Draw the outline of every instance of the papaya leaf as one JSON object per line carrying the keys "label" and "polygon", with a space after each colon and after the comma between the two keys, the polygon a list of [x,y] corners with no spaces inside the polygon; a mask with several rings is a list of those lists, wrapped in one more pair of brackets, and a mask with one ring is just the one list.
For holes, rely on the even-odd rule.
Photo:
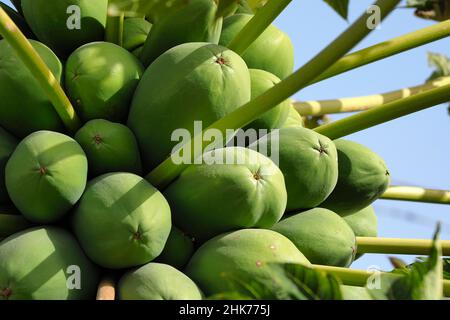
{"label": "papaya leaf", "polygon": [[442,54],[435,53],[429,52],[428,55],[428,65],[435,68],[435,70],[432,74],[426,81],[430,81],[440,77],[446,76],[450,76],[450,60],[446,55]]}
{"label": "papaya leaf", "polygon": [[406,7],[409,8],[416,8],[415,15],[418,17],[425,19],[438,21],[442,21],[446,20],[450,18],[450,0],[408,0]]}
{"label": "papaya leaf", "polygon": [[389,257],[390,262],[395,269],[402,268],[407,266],[407,263],[400,259],[395,257]]}
{"label": "papaya leaf", "polygon": [[407,2],[406,7],[410,8],[414,8],[424,10],[429,10],[433,8],[433,4],[437,1],[433,0],[407,0]]}
{"label": "papaya leaf", "polygon": [[439,225],[435,234],[432,247],[430,251],[429,257],[423,260],[419,260],[411,265],[396,269],[391,273],[381,275],[380,285],[376,288],[368,288],[369,292],[374,299],[383,300],[437,300],[442,299],[443,285],[442,286],[443,268],[443,261],[441,258],[441,249],[439,242],[440,227]]}
{"label": "papaya leaf", "polygon": [[297,264],[286,264],[282,266],[285,274],[296,286],[301,293],[309,298],[309,300],[342,300],[341,283],[335,276]]}
{"label": "papaya leaf", "polygon": [[227,277],[232,289],[230,291],[218,294],[211,297],[208,299],[221,299],[268,300],[342,300],[341,284],[337,278],[331,275],[297,264],[271,264],[266,267],[271,269],[267,273],[271,275],[270,279],[248,281],[248,280]]}
{"label": "papaya leaf", "polygon": [[346,20],[348,19],[349,3],[351,1],[347,0],[324,0],[328,5],[332,7],[332,9],[336,11],[340,16]]}

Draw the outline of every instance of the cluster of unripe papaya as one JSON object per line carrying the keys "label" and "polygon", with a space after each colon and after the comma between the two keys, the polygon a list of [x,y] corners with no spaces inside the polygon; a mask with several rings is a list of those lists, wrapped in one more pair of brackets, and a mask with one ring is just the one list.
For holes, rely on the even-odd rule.
{"label": "cluster of unripe papaya", "polygon": [[[193,133],[195,120],[208,126],[272,87],[292,72],[294,65],[293,46],[287,35],[272,25],[240,56],[226,47],[253,16],[241,8],[220,10],[214,0],[191,0],[181,7],[150,18],[125,18],[122,46],[103,41],[107,15],[108,0],[52,0],[22,0],[19,12],[8,11],[30,40],[31,44],[63,87],[84,124],[71,138],[46,94],[6,40],[0,40],[0,197],[3,210],[0,215],[0,282],[0,299],[94,299],[100,274],[115,269],[119,276],[118,299],[196,299],[229,290],[229,279],[269,278],[267,264],[288,262],[349,267],[355,258],[357,250],[355,236],[377,236],[377,222],[371,203],[381,196],[390,183],[389,171],[381,158],[360,144],[345,140],[334,141],[302,126],[302,119],[288,100],[245,127],[272,131],[247,146],[231,146],[205,152],[202,163],[189,165],[176,180],[159,190],[142,176],[169,157],[177,143],[170,136],[181,127]],[[67,8],[72,5],[79,6],[81,29],[69,29]],[[270,149],[279,156],[278,164],[257,150]],[[239,163],[208,161],[229,158],[249,160]],[[78,271],[79,279],[68,285]]]}

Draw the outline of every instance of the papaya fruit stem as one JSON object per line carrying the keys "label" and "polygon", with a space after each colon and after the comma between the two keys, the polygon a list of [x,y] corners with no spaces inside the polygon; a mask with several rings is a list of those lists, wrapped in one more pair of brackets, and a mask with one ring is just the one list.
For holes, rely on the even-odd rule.
{"label": "papaya fruit stem", "polygon": [[450,83],[443,86],[431,89],[427,91],[405,98],[388,103],[373,109],[368,110],[328,124],[313,129],[319,133],[328,137],[333,140],[340,138],[371,127],[420,111],[449,101],[450,99]]}
{"label": "papaya fruit stem", "polygon": [[366,48],[355,52],[344,57],[337,62],[331,67],[309,84],[313,84],[360,67],[415,48],[444,38],[450,35],[450,20],[447,20],[418,30],[386,41]]}
{"label": "papaya fruit stem", "polygon": [[[368,271],[362,270],[345,268],[329,266],[317,265],[312,265],[313,268],[333,275],[340,279],[344,285],[357,286],[361,287],[365,287],[369,278],[374,274]],[[445,297],[450,297],[450,280],[443,280],[443,293]],[[384,276],[389,277],[402,277],[402,274],[396,274],[383,272],[379,272]]]}
{"label": "papaya fruit stem", "polygon": [[121,14],[112,16],[108,14],[105,33],[105,41],[113,43],[122,47],[123,45],[123,41],[124,19],[125,15],[126,14],[122,13]]}
{"label": "papaya fruit stem", "polygon": [[293,103],[294,108],[296,109],[301,116],[318,116],[330,114],[347,113],[351,112],[364,111],[404,98],[438,87],[445,85],[450,84],[450,76],[446,76],[425,83],[420,85],[380,94],[329,100],[307,101],[303,102],[299,101]]}
{"label": "papaya fruit stem", "polygon": [[114,279],[110,276],[105,276],[100,282],[98,288],[96,299],[97,300],[115,300],[116,296],[115,283]]}
{"label": "papaya fruit stem", "polygon": [[[356,237],[357,251],[360,254],[368,253],[387,254],[395,254],[418,255],[428,255],[433,246],[433,240],[421,239],[408,239],[392,238],[370,237]],[[442,248],[442,256],[450,256],[450,240],[440,240],[439,242]]]}
{"label": "papaya fruit stem", "polygon": [[[331,66],[348,52],[372,31],[367,25],[367,20],[370,15],[366,12],[335,40],[305,65],[297,71],[277,84],[269,90],[258,97],[247,103],[213,124],[204,130],[218,129],[223,135],[227,129],[238,129],[244,127],[294,94],[305,87],[319,75]],[[155,186],[159,188],[164,188],[184,170],[187,165],[175,165],[170,157],[162,163],[146,176],[146,179]],[[382,20],[397,6],[397,4],[402,0],[378,0],[376,3],[380,9]],[[200,156],[195,152],[194,143],[199,137],[195,137],[185,146],[191,148],[193,156]],[[205,141],[201,151],[207,146]],[[274,3],[278,1],[271,1],[267,4]]]}
{"label": "papaya fruit stem", "polygon": [[229,49],[235,52],[241,56],[248,48],[270,25],[289,4],[293,0],[277,0],[275,1],[270,1],[264,6],[259,9],[253,17],[239,33],[232,40],[228,46]]}
{"label": "papaya fruit stem", "polygon": [[61,86],[47,66],[28,40],[2,8],[0,8],[0,33],[16,52],[19,58],[29,70],[46,93],[53,106],[66,128],[71,132],[75,132],[82,125],[70,101],[64,92]]}
{"label": "papaya fruit stem", "polygon": [[418,202],[430,203],[443,204],[450,204],[450,190],[445,190],[427,189],[419,187],[403,186],[390,186],[382,196],[381,199],[396,200]]}

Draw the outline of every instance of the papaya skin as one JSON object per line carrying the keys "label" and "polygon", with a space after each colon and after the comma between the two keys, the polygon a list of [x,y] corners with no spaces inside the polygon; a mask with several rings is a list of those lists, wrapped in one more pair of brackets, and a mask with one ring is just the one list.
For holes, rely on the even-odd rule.
{"label": "papaya skin", "polygon": [[272,150],[272,143],[277,142],[279,148],[272,151],[279,154],[279,166],[285,178],[287,193],[288,193],[287,212],[313,208],[317,206],[325,200],[332,192],[337,182],[338,174],[337,152],[333,142],[328,138],[309,129],[298,127],[282,128],[278,132],[270,133],[266,138],[265,136],[248,147],[255,150]]}
{"label": "papaya skin", "polygon": [[[355,213],[349,215],[343,216],[344,219],[347,223],[352,229],[357,237],[378,237],[378,220],[375,212],[373,206],[369,206]],[[359,259],[363,254],[356,254],[355,260]]]}
{"label": "papaya skin", "polygon": [[344,285],[341,285],[341,293],[342,291],[343,300],[374,300],[367,289],[364,287],[360,287]]}
{"label": "papaya skin", "polygon": [[[280,128],[286,121],[289,114],[290,106],[290,101],[286,100],[261,116],[246,127],[247,129],[252,128],[256,130],[265,129],[270,130]],[[272,74],[263,70],[253,69],[249,69],[251,80],[251,99],[253,100],[280,82],[279,78]]]}
{"label": "papaya skin", "polygon": [[365,208],[371,204],[381,196],[386,190],[390,183],[390,173],[383,159],[382,159],[370,149],[358,143],[346,140],[336,140],[335,143],[338,152],[339,166],[339,177],[336,187],[330,196],[321,206],[329,209],[343,216],[349,215]]}
{"label": "papaya skin", "polygon": [[[15,234],[3,240],[0,244],[0,300],[85,300],[94,299],[98,282],[98,270],[87,258],[74,238],[68,231],[55,227],[36,227]],[[70,277],[76,275],[72,266],[78,266],[80,278],[79,288],[70,289],[69,284],[76,284]]]}
{"label": "papaya skin", "polygon": [[180,271],[166,264],[154,263],[149,263],[137,269],[127,272],[120,280],[118,286],[118,294],[119,300],[202,300],[202,293],[195,283]]}
{"label": "papaya skin", "polygon": [[140,155],[135,137],[130,129],[124,125],[101,119],[92,120],[85,124],[75,135],[75,139],[81,146],[87,155],[89,166],[89,172],[91,176],[98,176],[105,173],[118,172],[128,172],[138,174],[142,173],[142,168],[140,159]]}
{"label": "papaya skin", "polygon": [[137,88],[133,99],[127,124],[136,135],[141,152],[144,169],[148,172],[169,157],[178,142],[170,140],[175,129],[187,129],[192,135],[194,130],[194,121],[201,121],[204,128],[238,108],[250,100],[250,76],[244,61],[235,53],[223,47],[206,43],[187,43],[171,49],[159,57],[145,72]]}
{"label": "papaya skin", "polygon": [[60,220],[75,204],[80,198],[86,186],[88,165],[85,153],[76,141],[64,134],[48,131],[37,131],[21,141],[7,162],[5,173],[5,180],[8,193],[13,203],[28,220],[39,223],[50,223]]}
{"label": "papaya skin", "polygon": [[12,206],[0,206],[0,239],[3,239],[23,230],[30,228],[32,224],[22,216],[18,210]]}
{"label": "papaya skin", "polygon": [[70,55],[66,63],[65,78],[65,87],[76,111],[84,121],[96,119],[105,119],[117,122],[124,122],[128,115],[129,108],[134,92],[143,73],[143,68],[141,64],[135,56],[121,47],[111,43],[103,42],[94,42],[82,46]]}
{"label": "papaya skin", "polygon": [[270,230],[258,229],[245,229],[221,235],[210,240],[201,246],[194,255],[185,270],[187,275],[198,284],[206,296],[226,292],[233,290],[233,280],[252,282],[252,279],[263,280],[271,280],[271,273],[268,264],[273,263],[294,263],[310,265],[309,261],[295,246],[290,240],[280,234]]}
{"label": "papaya skin", "polygon": [[[47,45],[61,57],[66,57],[77,48],[84,44],[96,41],[101,41],[104,37],[104,33],[106,22],[108,0],[53,0],[50,7],[47,0],[22,0],[22,8],[24,16],[30,27],[39,40]],[[69,29],[68,24],[71,20],[71,16],[74,12],[67,13],[70,6],[78,6],[80,15],[80,29],[75,28]]]}
{"label": "papaya skin", "polygon": [[[270,228],[281,219],[286,207],[286,192],[283,175],[276,165],[268,158],[252,150],[238,147],[217,149],[204,155],[205,164],[189,166],[164,192],[171,206],[175,224],[197,240],[202,241],[206,240],[221,233],[243,228]],[[210,164],[210,159],[236,159],[241,156],[245,161],[239,164]],[[221,190],[216,193],[212,190]]]}
{"label": "papaya skin", "polygon": [[80,244],[90,259],[100,266],[112,269],[119,269],[137,266],[148,263],[161,254],[170,232],[171,226],[170,208],[167,202],[159,191],[142,178],[136,175],[128,173],[112,173],[100,176],[90,182],[74,213],[72,223],[74,232]]}
{"label": "papaya skin", "polygon": [[156,21],[153,26],[145,43],[140,57],[143,64],[147,67],[162,54],[168,50],[180,44],[192,42],[207,42],[216,44],[219,42],[220,34],[222,28],[223,18],[217,17],[218,9],[216,1],[212,0],[188,0],[186,4],[172,10]]}
{"label": "papaya skin", "polygon": [[5,168],[8,160],[11,155],[15,149],[18,143],[18,140],[5,130],[0,127],[0,205],[11,203],[6,187],[5,182]]}
{"label": "papaya skin", "polygon": [[353,261],[356,250],[356,239],[352,230],[340,216],[329,210],[321,208],[316,208],[293,215],[276,224],[272,229],[290,239],[311,263],[315,264],[332,266],[345,267],[350,266]]}
{"label": "papaya skin", "polygon": [[297,127],[304,127],[304,124],[303,119],[299,113],[291,106],[289,110],[289,113],[287,118],[285,122],[282,126],[282,128]]}
{"label": "papaya skin", "polygon": [[357,212],[343,217],[347,223],[352,229],[357,237],[378,237],[378,220],[375,212],[373,206],[369,206]]}
{"label": "papaya skin", "polygon": [[[250,69],[259,69],[267,71],[277,76],[278,78],[283,79],[290,75],[294,69],[294,48],[292,42],[286,34],[273,25],[270,25],[252,45],[246,50],[242,56]],[[219,44],[226,47],[237,35],[253,17],[253,15],[245,14],[238,14],[225,18]]]}
{"label": "papaya skin", "polygon": [[[18,138],[23,138],[29,134],[36,131],[41,130],[63,131],[64,127],[58,115],[54,109],[46,94],[30,72],[18,57],[15,52],[6,40],[0,40],[0,83],[0,100],[2,101],[0,109],[0,125],[5,129]],[[62,64],[53,52],[43,44],[33,40],[30,40],[33,47],[44,61],[55,77],[57,81],[61,81],[62,71]]]}
{"label": "papaya skin", "polygon": [[181,270],[185,267],[194,253],[194,243],[193,239],[173,225],[170,234],[163,251],[161,254],[155,261],[166,264]]}

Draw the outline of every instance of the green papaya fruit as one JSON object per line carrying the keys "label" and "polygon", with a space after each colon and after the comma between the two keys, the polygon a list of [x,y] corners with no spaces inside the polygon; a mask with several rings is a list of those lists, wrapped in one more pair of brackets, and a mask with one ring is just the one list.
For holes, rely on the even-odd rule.
{"label": "green papaya fruit", "polygon": [[359,211],[354,213],[343,217],[347,223],[352,229],[357,237],[377,237],[378,233],[378,223],[376,214],[372,206],[369,206]]}
{"label": "green papaya fruit", "polygon": [[[13,49],[6,40],[0,40],[0,83],[0,125],[5,129],[17,137],[22,138],[33,132],[40,130],[47,130],[60,131],[64,130],[64,126],[50,101],[38,82],[27,68],[18,57]],[[62,69],[62,64],[53,52],[44,45],[34,40],[30,40],[31,44],[46,64],[55,77],[57,81],[61,81]]]}
{"label": "green papaya fruit", "polygon": [[123,31],[123,47],[129,51],[133,51],[143,46],[150,31],[151,30],[152,24],[143,18],[127,18],[124,20]]}
{"label": "green papaya fruit", "polygon": [[142,178],[136,175],[128,173],[113,173],[100,176],[90,182],[74,213],[72,224],[75,234],[88,257],[97,264],[105,268],[118,269],[137,266],[148,263],[161,254],[170,232],[171,226],[170,208],[166,200],[159,191]]}
{"label": "green papaya fruit", "polygon": [[76,141],[64,134],[48,131],[39,131],[30,135],[20,142],[7,163],[5,173],[5,180],[8,193],[14,204],[26,218],[33,222],[44,223],[55,222],[65,215],[80,198],[86,186],[88,165],[86,156],[82,149]]}
{"label": "green papaya fruit", "polygon": [[290,239],[312,264],[316,264],[332,266],[347,267],[352,263],[356,252],[356,239],[352,230],[340,216],[329,210],[321,208],[315,208],[289,217],[276,224],[272,229]]}
{"label": "green papaya fruit", "polygon": [[343,300],[374,300],[368,291],[365,287],[358,287],[354,286],[342,285],[341,287],[342,297],[343,295]]}
{"label": "green papaya fruit", "polygon": [[294,107],[291,106],[289,110],[289,112],[288,116],[286,120],[282,126],[282,128],[297,127],[304,127],[303,119],[301,115],[296,111]]}
{"label": "green papaya fruit", "polygon": [[202,293],[195,283],[191,279],[181,272],[169,265],[157,263],[149,263],[139,268],[128,272],[120,279],[118,286],[118,296],[119,300],[202,300]]}
{"label": "green papaya fruit", "polygon": [[[278,78],[283,79],[290,75],[294,69],[294,47],[289,37],[274,25],[270,25],[248,49],[244,53],[242,56],[250,69],[259,69],[267,71],[277,76]],[[232,16],[225,18],[219,44],[227,47],[231,42],[252,18],[254,15],[244,14],[237,14]]]}
{"label": "green papaya fruit", "polygon": [[139,151],[136,139],[130,129],[124,125],[101,119],[92,120],[85,124],[75,135],[75,139],[81,146],[87,155],[89,171],[90,175],[97,176],[105,173],[118,172],[127,172],[140,174],[142,170]]}
{"label": "green papaya fruit", "polygon": [[173,225],[170,234],[163,251],[156,261],[172,266],[180,270],[184,268],[192,256],[194,252],[194,244],[193,239],[174,226]]}
{"label": "green papaya fruit", "polygon": [[[24,18],[16,11],[7,5],[1,2],[0,1],[0,6],[8,15],[25,36],[26,37],[30,39],[34,39],[35,37],[29,27]],[[0,39],[2,39],[2,35],[0,33]]]}
{"label": "green papaya fruit", "polygon": [[382,159],[370,149],[358,143],[346,140],[337,140],[335,143],[338,153],[339,165],[339,177],[336,187],[333,192],[321,206],[329,209],[343,216],[351,214],[363,209],[371,204],[381,196],[386,190],[390,183],[390,174],[383,159]]}
{"label": "green papaya fruit", "polygon": [[131,53],[119,46],[112,43],[104,42],[95,42],[84,45],[71,54],[67,61],[65,73],[65,85],[67,93],[73,104],[75,109],[82,119],[86,121],[101,118],[118,122],[122,122],[126,120],[133,95],[143,72],[143,67],[137,58]]}
{"label": "green papaya fruit", "polygon": [[54,227],[38,227],[23,231],[5,239],[0,244],[0,300],[80,300],[95,299],[98,281],[98,270],[87,258],[72,235],[62,229]]}
{"label": "green papaya fruit", "polygon": [[[252,128],[257,130],[262,129],[276,129],[281,127],[286,122],[290,108],[290,101],[288,99],[265,113],[246,127],[247,128]],[[267,71],[255,69],[250,69],[251,85],[251,99],[253,100],[270,89],[280,81],[280,79]]]}
{"label": "green papaya fruit", "polygon": [[236,281],[247,283],[251,283],[256,280],[271,280],[271,274],[270,269],[267,265],[271,263],[295,263],[309,265],[309,261],[305,257],[295,246],[290,240],[280,234],[270,230],[258,229],[244,229],[215,237],[201,246],[193,256],[186,269],[186,274],[197,283],[207,296],[226,292],[235,289]]}
{"label": "green papaya fruit", "polygon": [[9,206],[2,206],[0,209],[0,240],[10,236],[18,232],[26,229],[31,227],[31,223],[23,217],[17,209],[13,207]]}
{"label": "green papaya fruit", "polygon": [[[374,210],[372,206],[367,207],[350,215],[342,216],[347,223],[352,229],[357,237],[377,237],[378,233],[378,224],[377,217]],[[363,254],[356,254],[355,260],[359,259]]]}
{"label": "green papaya fruit", "polygon": [[174,222],[178,226],[196,239],[202,241],[225,232],[243,228],[270,228],[282,218],[286,205],[286,192],[283,175],[276,165],[268,158],[252,150],[239,147],[217,149],[203,155],[204,163],[200,165],[191,165],[163,192],[171,206]]}
{"label": "green papaya fruit", "polygon": [[297,211],[301,209],[308,209],[316,207],[326,199],[332,192],[337,182],[338,174],[337,152],[333,142],[328,138],[309,129],[298,127],[290,127],[281,129],[261,138],[257,141],[249,146],[249,148],[262,152],[262,150],[271,150],[272,154],[279,155],[279,166],[284,175],[288,194],[287,211]]}
{"label": "green papaya fruit", "polygon": [[189,0],[185,5],[173,10],[155,22],[144,45],[141,55],[141,60],[145,66],[148,66],[163,53],[172,48],[183,43],[198,42],[218,43],[223,22],[223,18],[218,16],[218,10],[217,1],[213,0]]}
{"label": "green papaya fruit", "polygon": [[11,155],[15,149],[18,143],[17,139],[7,132],[7,131],[0,127],[0,204],[10,203],[11,201],[8,194],[5,183],[5,168],[8,160]]}
{"label": "green papaya fruit", "polygon": [[203,129],[238,108],[250,100],[250,76],[244,61],[235,53],[221,46],[205,43],[186,43],[171,49],[159,57],[145,72],[135,92],[128,120],[128,126],[135,132],[142,154],[144,166],[147,172],[169,157],[177,143],[170,138],[176,129],[187,129],[192,136],[194,129],[194,121],[202,121]]}
{"label": "green papaya fruit", "polygon": [[67,56],[77,48],[86,43],[103,40],[105,27],[106,25],[108,0],[53,0],[50,6],[48,0],[22,0],[22,7],[24,16],[30,27],[39,40],[48,46],[59,55],[63,57]]}

